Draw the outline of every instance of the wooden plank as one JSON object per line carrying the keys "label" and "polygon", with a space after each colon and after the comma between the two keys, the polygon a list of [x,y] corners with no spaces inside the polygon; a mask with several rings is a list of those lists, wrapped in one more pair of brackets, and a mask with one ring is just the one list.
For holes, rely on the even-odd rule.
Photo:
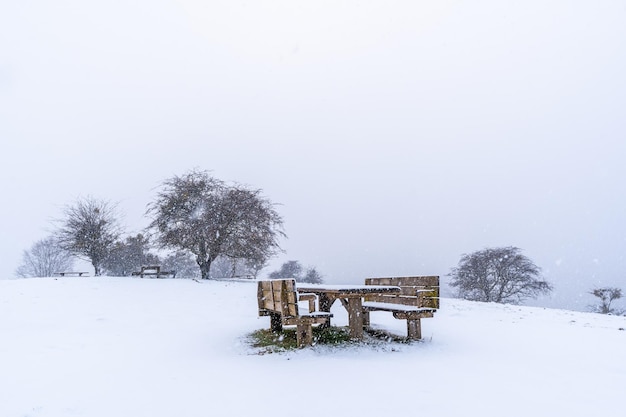
{"label": "wooden plank", "polygon": [[428,311],[414,312],[396,311],[392,312],[394,318],[399,319],[408,319],[427,318],[431,318],[435,315],[433,310],[426,310]]}
{"label": "wooden plank", "polygon": [[405,277],[392,277],[370,278],[366,278],[365,282],[367,286],[368,285],[382,285],[405,286],[439,286],[439,276],[409,276]]}
{"label": "wooden plank", "polygon": [[390,285],[394,285],[396,284],[392,284],[392,279],[390,278],[368,278],[364,281],[366,285],[384,285],[388,286]]}
{"label": "wooden plank", "polygon": [[282,321],[284,325],[297,325],[300,323],[321,324],[326,322],[330,316],[332,318],[332,313],[327,316],[310,316],[288,317],[282,317]]}
{"label": "wooden plank", "polygon": [[[367,278],[365,281],[366,285],[393,285],[401,287],[400,295],[407,298],[398,298],[394,299],[390,298],[385,299],[380,296],[367,296],[365,301],[387,302],[405,305],[415,305],[420,307],[439,308],[439,276],[411,276],[409,277]],[[409,301],[412,296],[416,297],[417,301]]]}
{"label": "wooden plank", "polygon": [[263,281],[259,281],[257,285],[257,298],[259,313],[259,315],[266,315],[261,313],[263,312],[261,311],[266,311],[266,301],[264,293],[264,283]]}
{"label": "wooden plank", "polygon": [[286,280],[280,280],[280,285],[281,289],[280,293],[281,299],[281,310],[284,317],[298,317],[298,311],[297,296],[295,288],[295,280],[288,279]]}
{"label": "wooden plank", "polygon": [[410,306],[414,306],[418,307],[419,306],[417,297],[398,296],[373,295],[365,297],[365,301],[381,302],[382,303],[398,304]]}
{"label": "wooden plank", "polygon": [[309,312],[313,312],[316,311],[315,302],[317,300],[317,296],[314,294],[305,294],[299,293],[298,296],[299,301],[308,301],[308,306]]}
{"label": "wooden plank", "polygon": [[438,309],[439,307],[439,298],[435,298],[425,297],[421,299],[417,297],[399,296],[398,297],[377,295],[373,295],[365,297],[365,301],[379,302],[383,303],[396,304],[410,306],[431,308]]}

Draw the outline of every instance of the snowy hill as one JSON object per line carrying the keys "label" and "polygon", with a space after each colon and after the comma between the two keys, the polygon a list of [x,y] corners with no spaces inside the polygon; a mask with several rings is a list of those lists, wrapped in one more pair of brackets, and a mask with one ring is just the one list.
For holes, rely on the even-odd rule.
{"label": "snowy hill", "polygon": [[[65,278],[0,281],[0,416],[5,417],[137,417],[248,416],[277,414],[269,409],[280,406],[284,414],[305,416],[334,415],[365,416],[560,416],[623,415],[625,407],[622,397],[626,378],[626,318],[548,309],[475,303],[445,298],[435,318],[423,320],[424,342],[383,346],[356,346],[340,349],[319,346],[289,353],[260,355],[246,343],[245,334],[269,325],[267,317],[257,318],[255,283],[117,278]],[[372,315],[372,324],[404,335],[405,323],[382,313]],[[334,309],[336,324],[346,324],[346,314],[338,302]],[[280,403],[270,404],[270,394],[285,396]]]}

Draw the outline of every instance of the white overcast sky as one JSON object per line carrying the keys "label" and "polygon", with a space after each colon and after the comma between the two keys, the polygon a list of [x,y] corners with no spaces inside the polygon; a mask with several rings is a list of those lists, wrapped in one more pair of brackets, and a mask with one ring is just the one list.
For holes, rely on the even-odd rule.
{"label": "white overcast sky", "polygon": [[211,170],[216,177],[263,189],[284,217],[288,237],[283,246],[286,251],[274,264],[290,259],[316,266],[331,282],[360,282],[366,276],[448,273],[462,254],[492,246],[515,245],[539,265],[557,288],[546,304],[585,309],[585,291],[596,285],[626,286],[626,201],[624,181],[626,177],[626,3],[619,1],[490,0],[482,1],[354,1],[36,0],[3,3],[0,7],[0,133],[2,201],[0,208],[0,276],[12,277],[23,251],[52,231],[51,220],[60,216],[64,206],[85,195],[117,202],[131,234],[145,227],[144,209],[162,180],[195,168]]}

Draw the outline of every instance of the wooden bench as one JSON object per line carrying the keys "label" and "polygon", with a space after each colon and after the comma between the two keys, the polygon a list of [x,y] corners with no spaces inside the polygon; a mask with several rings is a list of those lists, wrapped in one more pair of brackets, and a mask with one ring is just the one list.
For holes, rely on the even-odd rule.
{"label": "wooden bench", "polygon": [[[297,294],[295,279],[278,279],[276,280],[264,280],[258,282],[258,300],[259,316],[270,316],[270,320],[271,330],[277,332],[282,331],[282,325],[296,325],[297,344],[300,347],[312,344],[312,325],[326,323],[332,315],[331,313],[315,311],[315,301],[317,297],[313,294]],[[308,301],[309,308],[309,312],[305,314],[299,312],[298,301]]]}
{"label": "wooden bench", "polygon": [[77,272],[69,271],[66,271],[62,272],[57,272],[56,275],[58,275],[62,277],[69,276],[75,276],[82,277],[83,275],[86,276],[90,273],[86,272]]}
{"label": "wooden bench", "polygon": [[365,285],[386,285],[399,286],[401,290],[400,294],[378,295],[367,295],[363,303],[364,325],[369,325],[369,311],[385,311],[392,312],[395,318],[407,320],[407,333],[408,339],[415,340],[421,339],[421,318],[431,318],[439,307],[439,276],[416,276],[414,277],[370,278],[365,280]]}
{"label": "wooden bench", "polygon": [[158,279],[162,276],[170,276],[175,277],[177,271],[161,271],[161,267],[157,265],[152,265],[148,266],[142,266],[140,271],[136,272],[132,272],[132,276],[140,276],[142,279],[145,276],[156,276]]}

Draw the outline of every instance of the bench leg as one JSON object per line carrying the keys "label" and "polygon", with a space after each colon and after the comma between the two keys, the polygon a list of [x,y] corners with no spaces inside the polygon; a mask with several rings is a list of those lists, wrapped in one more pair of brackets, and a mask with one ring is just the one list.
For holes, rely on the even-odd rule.
{"label": "bench leg", "polygon": [[363,340],[363,313],[362,303],[360,298],[348,298],[348,307],[350,338],[358,340]]}
{"label": "bench leg", "polygon": [[[334,303],[335,299],[330,299],[326,293],[322,293],[318,295],[318,299],[319,311],[322,312],[330,312],[331,310],[332,304]],[[319,324],[323,328],[329,328],[331,325],[331,321],[330,316],[325,323]]]}
{"label": "bench leg", "polygon": [[280,332],[283,330],[281,317],[280,314],[271,313],[270,316],[270,328],[272,332]]}
{"label": "bench leg", "polygon": [[297,343],[298,347],[304,347],[302,346],[312,345],[312,326],[309,322],[304,324],[297,324]]}
{"label": "bench leg", "polygon": [[415,319],[407,319],[407,329],[408,339],[413,340],[420,340],[421,338],[421,323],[419,318]]}
{"label": "bench leg", "polygon": [[368,311],[363,311],[362,315],[363,321],[363,327],[366,328],[370,326],[370,312]]}

